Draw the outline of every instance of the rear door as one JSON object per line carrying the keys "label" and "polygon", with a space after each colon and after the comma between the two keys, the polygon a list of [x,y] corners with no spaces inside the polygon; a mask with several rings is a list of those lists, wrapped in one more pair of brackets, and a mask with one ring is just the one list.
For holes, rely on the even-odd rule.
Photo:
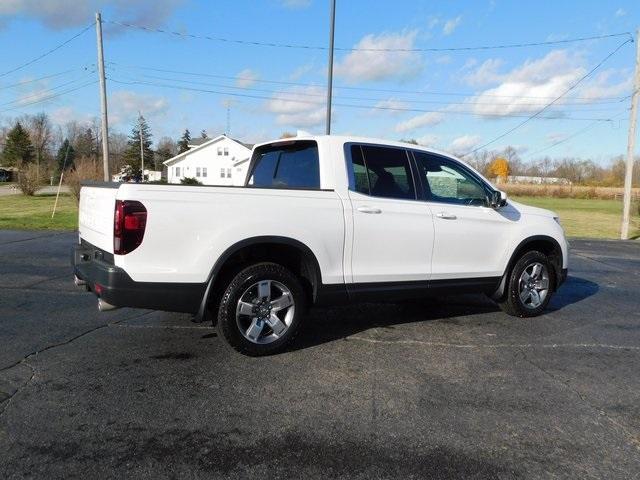
{"label": "rear door", "polygon": [[113,253],[113,243],[114,213],[116,197],[118,190],[117,186],[107,186],[88,186],[82,187],[81,191],[79,209],[79,232],[82,239],[99,248],[108,252]]}
{"label": "rear door", "polygon": [[350,179],[349,198],[352,204],[353,224],[353,239],[351,261],[352,282],[357,283],[425,281],[429,279],[431,268],[431,258],[434,236],[434,227],[430,209],[425,203],[416,200],[416,186],[407,149],[375,145],[351,144],[347,149],[347,157]]}

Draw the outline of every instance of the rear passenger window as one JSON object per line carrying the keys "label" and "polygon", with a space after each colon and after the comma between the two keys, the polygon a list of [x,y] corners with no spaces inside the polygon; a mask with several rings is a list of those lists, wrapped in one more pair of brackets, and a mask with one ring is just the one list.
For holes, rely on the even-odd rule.
{"label": "rear passenger window", "polygon": [[299,188],[320,189],[320,181],[318,151],[316,142],[310,141],[298,141],[285,144],[271,145],[258,149],[254,153],[255,159],[252,172],[247,185],[256,187],[279,188]]}
{"label": "rear passenger window", "polygon": [[374,146],[351,145],[352,168],[354,176],[354,189],[358,192],[377,197],[407,199],[415,199],[415,190],[407,153],[404,149]]}

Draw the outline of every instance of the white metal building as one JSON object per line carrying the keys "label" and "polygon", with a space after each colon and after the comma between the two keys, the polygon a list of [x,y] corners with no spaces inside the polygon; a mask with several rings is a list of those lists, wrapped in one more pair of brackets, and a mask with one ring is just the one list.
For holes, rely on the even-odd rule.
{"label": "white metal building", "polygon": [[182,178],[189,177],[194,178],[206,185],[243,185],[246,177],[252,146],[222,134],[212,139],[196,139],[188,144],[190,149],[165,161],[164,164],[167,168],[167,183],[180,183]]}

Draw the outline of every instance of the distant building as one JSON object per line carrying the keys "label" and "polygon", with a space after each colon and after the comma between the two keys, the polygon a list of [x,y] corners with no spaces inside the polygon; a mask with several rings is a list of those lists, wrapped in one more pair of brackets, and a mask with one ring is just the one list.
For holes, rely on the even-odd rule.
{"label": "distant building", "polygon": [[565,185],[571,185],[571,182],[567,178],[553,177],[531,176],[516,175],[514,176],[507,176],[507,183],[522,184],[542,184]]}
{"label": "distant building", "polygon": [[[145,169],[144,172],[144,178],[145,182],[157,181],[161,180],[161,176],[162,172],[161,171],[157,171]],[[126,169],[122,169],[119,173],[112,175],[112,182],[128,182],[132,180]]]}
{"label": "distant building", "polygon": [[245,143],[222,134],[214,138],[208,139],[194,139],[189,142],[190,149],[163,162],[167,169],[167,183],[180,183],[182,178],[189,177],[194,178],[206,185],[234,185],[239,186],[244,185],[253,145]]}

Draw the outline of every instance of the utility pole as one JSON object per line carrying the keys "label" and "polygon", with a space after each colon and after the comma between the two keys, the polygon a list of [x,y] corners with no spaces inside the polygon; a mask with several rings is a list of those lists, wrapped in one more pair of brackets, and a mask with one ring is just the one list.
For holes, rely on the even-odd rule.
{"label": "utility pole", "polygon": [[141,182],[144,183],[144,145],[143,141],[142,124],[142,116],[140,112],[139,113],[139,132],[140,144],[141,166]]}
{"label": "utility pole", "polygon": [[97,43],[98,70],[100,87],[101,101],[101,118],[102,140],[103,160],[104,182],[110,181],[109,162],[108,127],[107,105],[106,86],[104,63],[101,14],[98,11],[95,16]]}
{"label": "utility pole", "polygon": [[625,240],[629,238],[630,211],[631,209],[632,183],[634,160],[634,155],[636,135],[637,115],[638,104],[640,93],[640,27],[636,33],[636,54],[635,71],[633,89],[631,100],[631,108],[629,124],[628,141],[626,164],[624,188],[623,213],[621,232],[621,239]]}
{"label": "utility pole", "polygon": [[327,104],[326,107],[326,128],[325,132],[328,136],[331,132],[331,120],[332,98],[333,67],[334,45],[335,10],[336,0],[330,0],[330,26],[329,47],[328,70]]}

